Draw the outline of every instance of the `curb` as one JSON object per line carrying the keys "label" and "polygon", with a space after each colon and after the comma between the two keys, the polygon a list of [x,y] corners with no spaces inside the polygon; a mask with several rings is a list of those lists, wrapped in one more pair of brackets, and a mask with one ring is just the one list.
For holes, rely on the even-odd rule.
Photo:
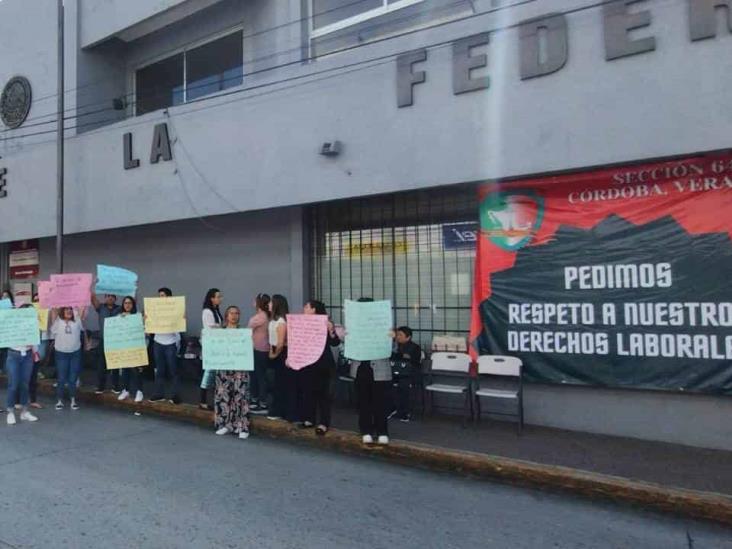
{"label": "curb", "polygon": [[[325,437],[319,437],[310,430],[293,429],[286,421],[272,421],[256,416],[251,421],[253,432],[271,438],[292,440],[350,454],[382,458],[392,462],[489,480],[497,480],[516,485],[556,490],[593,498],[640,506],[647,509],[708,520],[732,527],[732,497],[716,493],[667,487],[656,484],[570,468],[470,452],[454,450],[403,441],[393,441],[386,447],[365,447],[354,432],[331,429]],[[82,402],[129,411],[134,411],[213,428],[213,413],[188,404],[179,404],[119,401],[114,394],[95,395],[91,390],[79,389],[76,397]],[[54,395],[55,390],[50,380],[39,380],[39,392],[45,395]]]}

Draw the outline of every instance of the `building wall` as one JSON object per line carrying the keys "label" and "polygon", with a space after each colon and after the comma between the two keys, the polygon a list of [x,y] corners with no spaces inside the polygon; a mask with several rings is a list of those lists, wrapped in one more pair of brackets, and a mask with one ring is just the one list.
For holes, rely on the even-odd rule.
{"label": "building wall", "polygon": [[[270,212],[261,212],[214,217],[203,220],[191,220],[70,236],[65,241],[65,272],[95,272],[97,264],[123,265],[139,274],[138,297],[155,297],[160,286],[170,287],[176,295],[186,295],[188,332],[196,336],[201,330],[201,309],[205,292],[211,287],[218,287],[224,293],[224,306],[236,305],[241,308],[244,321],[248,318],[254,296],[259,292],[281,293],[289,299],[293,308],[302,306],[304,292],[302,274],[302,218],[299,207]],[[41,239],[41,278],[47,278],[55,269],[55,239]]]}

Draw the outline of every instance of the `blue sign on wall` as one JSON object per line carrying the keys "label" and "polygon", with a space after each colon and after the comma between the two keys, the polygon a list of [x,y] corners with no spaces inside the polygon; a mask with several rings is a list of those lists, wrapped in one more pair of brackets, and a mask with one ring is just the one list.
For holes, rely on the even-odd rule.
{"label": "blue sign on wall", "polygon": [[474,248],[477,241],[479,226],[478,222],[467,222],[463,223],[447,224],[442,226],[443,242],[443,248],[449,250]]}

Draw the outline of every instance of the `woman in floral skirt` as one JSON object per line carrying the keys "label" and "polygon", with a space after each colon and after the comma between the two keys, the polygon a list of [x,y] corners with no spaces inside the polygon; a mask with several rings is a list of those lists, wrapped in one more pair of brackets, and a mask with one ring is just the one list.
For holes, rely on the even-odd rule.
{"label": "woman in floral skirt", "polygon": [[[232,433],[242,439],[247,439],[249,435],[249,373],[245,371],[218,371],[216,375],[215,396],[215,419],[216,435],[223,435]],[[224,329],[239,329],[240,313],[239,307],[231,306],[226,309],[224,317]]]}

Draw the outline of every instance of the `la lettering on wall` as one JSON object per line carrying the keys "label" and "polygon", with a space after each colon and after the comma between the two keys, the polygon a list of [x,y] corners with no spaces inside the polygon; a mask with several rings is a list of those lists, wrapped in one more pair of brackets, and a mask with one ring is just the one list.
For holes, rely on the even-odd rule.
{"label": "la lettering on wall", "polygon": [[501,185],[485,185],[479,189],[480,235],[478,239],[471,339],[479,354],[513,355],[523,359],[527,381],[708,392],[732,394],[732,284],[728,283],[732,265],[732,154],[519,181]]}

